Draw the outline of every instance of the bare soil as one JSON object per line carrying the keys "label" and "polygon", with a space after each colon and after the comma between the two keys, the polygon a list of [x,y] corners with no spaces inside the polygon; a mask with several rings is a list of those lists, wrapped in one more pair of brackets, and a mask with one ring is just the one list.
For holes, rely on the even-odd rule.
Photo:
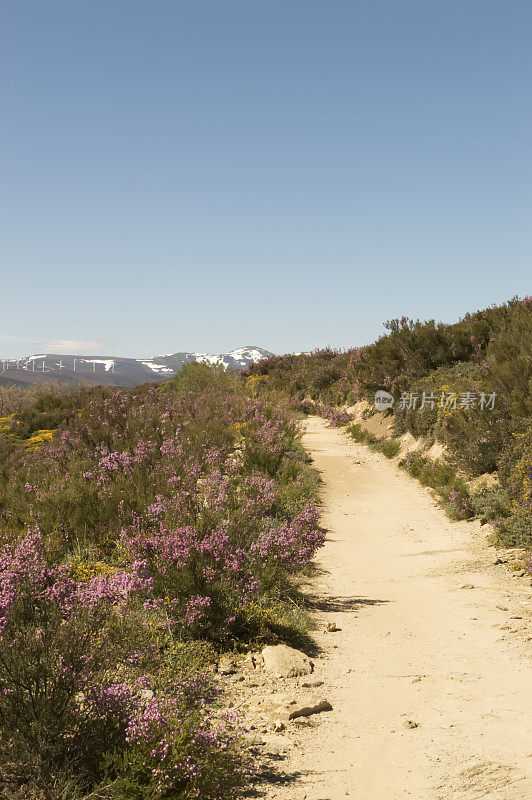
{"label": "bare soil", "polygon": [[[486,530],[476,522],[450,522],[428,491],[383,456],[347,439],[345,434],[314,417],[308,421],[305,443],[323,477],[323,523],[330,533],[317,559],[321,574],[306,587],[316,611],[319,653],[312,678],[324,681],[316,691],[330,702],[334,710],[310,717],[306,726],[288,722],[273,761],[271,780],[258,786],[262,798],[284,800],[397,800],[410,797],[416,800],[532,800],[532,590],[529,577],[514,577],[507,563],[494,565],[500,553],[487,545]],[[261,677],[253,691],[263,693],[266,687]],[[333,622],[339,630],[330,633],[324,629]],[[302,681],[292,681],[296,694]]]}

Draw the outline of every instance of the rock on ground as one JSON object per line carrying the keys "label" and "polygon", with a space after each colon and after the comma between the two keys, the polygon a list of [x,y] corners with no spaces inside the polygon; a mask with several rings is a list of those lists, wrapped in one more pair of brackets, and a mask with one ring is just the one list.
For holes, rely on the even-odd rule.
{"label": "rock on ground", "polygon": [[311,674],[313,670],[313,663],[304,653],[286,645],[266,646],[262,651],[262,655],[264,662],[264,669],[269,672],[273,673],[282,677],[296,677]]}

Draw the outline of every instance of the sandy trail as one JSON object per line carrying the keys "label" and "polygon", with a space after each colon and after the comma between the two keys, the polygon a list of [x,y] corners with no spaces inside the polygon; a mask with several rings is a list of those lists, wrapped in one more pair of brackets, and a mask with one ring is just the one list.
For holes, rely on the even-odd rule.
{"label": "sandy trail", "polygon": [[[324,524],[330,536],[317,561],[325,572],[309,588],[315,594],[320,629],[333,620],[341,631],[316,635],[324,655],[317,662],[317,676],[325,680],[320,692],[331,701],[334,711],[320,715],[317,726],[309,730],[281,767],[289,781],[268,789],[267,797],[296,799],[417,800],[532,800],[532,702],[531,635],[532,589],[523,581],[512,579],[505,567],[493,566],[496,554],[485,544],[485,531],[476,523],[450,522],[426,490],[383,456],[371,452],[317,418],[309,419],[304,441],[324,479]],[[418,727],[405,727],[410,720]]]}

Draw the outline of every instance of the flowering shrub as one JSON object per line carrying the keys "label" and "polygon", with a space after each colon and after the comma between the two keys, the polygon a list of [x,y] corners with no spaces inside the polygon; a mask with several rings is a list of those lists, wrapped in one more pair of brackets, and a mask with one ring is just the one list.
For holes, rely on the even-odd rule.
{"label": "flowering shrub", "polygon": [[513,504],[513,512],[523,516],[532,516],[532,427],[528,427],[524,430],[512,432],[512,445],[506,456],[501,462],[501,478],[507,490]]}
{"label": "flowering shrub", "polygon": [[[193,641],[202,637],[223,646],[243,636],[275,636],[292,617],[283,613],[290,576],[307,565],[324,539],[315,507],[316,479],[300,446],[298,420],[286,406],[249,397],[235,380],[216,373],[210,387],[206,370],[185,369],[174,382],[127,391],[97,391],[80,402],[58,400],[58,430],[41,440],[38,447],[27,446],[46,411],[22,410],[28,423],[20,436],[16,417],[6,420],[8,443],[0,477],[0,638],[0,785],[26,787],[13,797],[55,797],[71,789],[76,800],[91,792],[110,798],[181,797],[226,798],[250,779],[251,766],[243,750],[235,720],[218,714],[208,661],[193,661]],[[257,614],[257,608],[276,609],[275,613]],[[183,661],[180,642],[187,642]]]}
{"label": "flowering shrub", "polygon": [[[449,515],[453,518],[459,519],[473,517],[473,507],[467,490],[453,489],[448,492],[446,499],[448,507]],[[445,491],[441,492],[445,500]]]}
{"label": "flowering shrub", "polygon": [[329,420],[332,427],[339,427],[348,424],[353,418],[353,416],[342,408],[321,404],[319,407],[319,414]]}
{"label": "flowering shrub", "polygon": [[497,520],[496,533],[496,538],[499,543],[507,546],[532,547],[532,425],[528,424],[526,418],[515,420],[516,430],[512,431],[511,444],[500,456],[500,464],[499,477],[507,499],[507,513]]}
{"label": "flowering shrub", "polygon": [[126,800],[136,796],[145,798],[158,797],[205,798],[217,800],[233,797],[236,788],[249,782],[256,772],[251,758],[243,754],[243,744],[237,722],[228,713],[213,721],[200,698],[188,693],[188,686],[183,682],[179,696],[160,698],[149,698],[137,706],[128,723],[126,731],[127,748],[120,756],[112,755],[107,759],[107,774],[112,780],[108,796],[117,800]]}
{"label": "flowering shrub", "polygon": [[[142,564],[133,565],[130,571],[117,571],[108,578],[96,577],[85,583],[76,583],[68,565],[49,565],[41,532],[35,529],[28,532],[18,543],[4,546],[0,554],[0,777],[7,783],[19,782],[40,787],[51,785],[67,764],[81,780],[84,770],[92,769],[104,750],[113,747],[124,732],[132,690],[110,679],[106,671],[127,654],[127,641],[112,645],[111,632],[120,616],[127,614],[133,597],[145,595],[151,588],[151,579],[147,577]],[[90,758],[83,754],[83,748],[96,735]]]}

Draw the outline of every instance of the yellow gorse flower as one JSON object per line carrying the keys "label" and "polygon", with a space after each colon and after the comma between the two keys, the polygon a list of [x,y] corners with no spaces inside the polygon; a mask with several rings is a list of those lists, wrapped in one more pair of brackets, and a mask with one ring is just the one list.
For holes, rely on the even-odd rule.
{"label": "yellow gorse flower", "polygon": [[57,429],[50,430],[44,429],[45,430],[40,430],[35,433],[24,442],[25,447],[29,449],[36,449],[52,440],[53,435]]}
{"label": "yellow gorse flower", "polygon": [[0,417],[0,432],[7,432],[11,430],[11,424],[13,421],[16,413],[13,413],[4,417]]}
{"label": "yellow gorse flower", "polygon": [[80,556],[75,556],[70,562],[72,570],[72,577],[77,581],[84,582],[89,581],[98,576],[102,576],[107,577],[115,573],[116,569],[104,562],[98,561],[83,561]]}

